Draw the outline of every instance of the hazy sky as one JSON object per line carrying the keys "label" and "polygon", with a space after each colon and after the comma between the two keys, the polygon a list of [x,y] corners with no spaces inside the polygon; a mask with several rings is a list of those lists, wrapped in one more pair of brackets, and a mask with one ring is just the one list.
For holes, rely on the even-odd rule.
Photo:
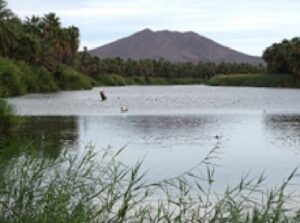
{"label": "hazy sky", "polygon": [[180,31],[194,31],[229,47],[253,55],[261,55],[263,50],[272,43],[280,41],[285,38],[291,38],[295,36],[300,36],[300,0],[185,0],[106,0],[29,0],[8,0],[8,5],[15,13],[21,17],[36,15],[42,15],[48,12],[56,12],[65,26],[70,25],[75,25],[79,27],[81,32],[81,47],[86,45],[89,49],[129,35],[142,29],[147,28],[154,30],[162,30],[166,29]]}

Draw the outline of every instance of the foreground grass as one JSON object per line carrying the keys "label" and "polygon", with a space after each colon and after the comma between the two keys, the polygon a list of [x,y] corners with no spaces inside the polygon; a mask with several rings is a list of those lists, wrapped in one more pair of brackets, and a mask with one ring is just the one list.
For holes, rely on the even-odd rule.
{"label": "foreground grass", "polygon": [[[28,150],[24,150],[22,155],[6,162],[0,161],[0,222],[135,222],[258,222],[299,222],[298,212],[287,212],[285,205],[292,199],[284,193],[289,183],[295,176],[295,171],[277,188],[267,191],[263,190],[264,176],[253,179],[243,178],[238,185],[228,188],[222,193],[214,194],[214,171],[210,162],[215,153],[215,149],[194,168],[176,177],[152,184],[147,184],[144,179],[144,175],[140,172],[141,163],[137,163],[134,167],[127,167],[118,161],[118,156],[121,151],[114,153],[110,150],[103,150],[96,155],[91,148],[87,148],[84,154],[71,154],[66,151],[54,159],[46,159],[38,151],[44,148],[32,148]],[[9,151],[1,150],[0,158]]]}
{"label": "foreground grass", "polygon": [[243,74],[239,75],[218,75],[213,77],[209,80],[208,80],[207,84],[213,86],[243,86],[264,87],[296,87],[296,83],[294,78],[290,75],[285,75],[281,74],[275,75],[268,75],[248,74]]}

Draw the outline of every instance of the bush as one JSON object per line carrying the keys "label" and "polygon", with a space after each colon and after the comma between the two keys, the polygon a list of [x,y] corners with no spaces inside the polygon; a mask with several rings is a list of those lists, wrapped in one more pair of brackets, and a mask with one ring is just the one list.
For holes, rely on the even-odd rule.
{"label": "bush", "polygon": [[97,80],[99,84],[99,85],[104,86],[122,86],[126,85],[126,81],[125,80],[122,76],[114,74],[106,74],[104,75],[100,75],[97,79]]}
{"label": "bush", "polygon": [[47,70],[43,67],[31,67],[26,63],[22,61],[17,61],[16,64],[21,72],[22,73],[21,80],[25,88],[27,93],[45,92],[49,92],[58,91],[59,89],[55,82],[54,83],[54,78],[48,70]]}
{"label": "bush", "polygon": [[48,70],[43,67],[34,67],[33,70],[37,78],[36,85],[37,83],[37,92],[54,92],[59,90],[59,88],[57,84],[56,84],[53,76]]}
{"label": "bush", "polygon": [[145,85],[146,83],[146,81],[144,77],[142,76],[132,76],[130,77],[126,77],[126,84],[131,85]]}
{"label": "bush", "polygon": [[25,93],[26,89],[21,80],[23,73],[15,63],[13,60],[11,60],[4,58],[0,58],[0,96],[3,97],[20,95]]}
{"label": "bush", "polygon": [[0,99],[0,138],[5,137],[11,134],[12,133],[17,129],[20,119],[14,115],[14,113],[13,109],[5,100],[1,99]]}
{"label": "bush", "polygon": [[54,80],[54,77],[45,68],[41,67],[31,67],[26,63],[22,61],[15,61],[7,59],[2,58],[0,61],[0,96],[6,97],[11,96],[15,96],[27,93],[44,92],[51,92],[59,90],[57,85]]}
{"label": "bush", "polygon": [[198,78],[194,77],[196,78],[188,77],[184,77],[186,78],[176,78],[172,80],[172,83],[175,84],[187,85],[194,84],[203,84],[203,82],[204,82],[202,78]]}
{"label": "bush", "polygon": [[72,68],[65,65],[58,65],[54,73],[55,80],[57,84],[61,90],[74,90],[87,89],[91,89],[92,87],[92,80],[88,77],[80,73]]}
{"label": "bush", "polygon": [[37,83],[37,82],[39,78],[29,65],[23,61],[18,61],[14,63],[18,68],[20,71],[20,80],[21,82],[24,86],[26,92],[37,92],[39,91],[39,87]]}

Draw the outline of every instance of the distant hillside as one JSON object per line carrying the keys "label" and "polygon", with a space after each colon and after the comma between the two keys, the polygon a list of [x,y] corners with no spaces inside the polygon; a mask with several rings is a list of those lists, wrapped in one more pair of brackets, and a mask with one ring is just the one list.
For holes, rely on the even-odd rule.
{"label": "distant hillside", "polygon": [[149,29],[145,29],[130,36],[97,48],[90,51],[92,55],[102,58],[110,58],[119,57],[125,59],[131,58],[135,60],[148,58],[155,59],[163,58],[172,62],[189,62],[198,63],[199,61],[208,62],[217,62],[244,63],[257,64],[264,63],[262,59],[259,57],[250,56],[246,54],[238,52],[205,37],[193,32],[183,32],[185,33],[170,31],[159,31],[155,32]]}

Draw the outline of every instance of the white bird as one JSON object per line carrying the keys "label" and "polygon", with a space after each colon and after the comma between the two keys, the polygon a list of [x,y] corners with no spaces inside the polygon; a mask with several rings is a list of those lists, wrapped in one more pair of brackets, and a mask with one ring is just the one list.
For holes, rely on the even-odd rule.
{"label": "white bird", "polygon": [[123,106],[120,108],[121,112],[128,112],[128,108],[129,107]]}

